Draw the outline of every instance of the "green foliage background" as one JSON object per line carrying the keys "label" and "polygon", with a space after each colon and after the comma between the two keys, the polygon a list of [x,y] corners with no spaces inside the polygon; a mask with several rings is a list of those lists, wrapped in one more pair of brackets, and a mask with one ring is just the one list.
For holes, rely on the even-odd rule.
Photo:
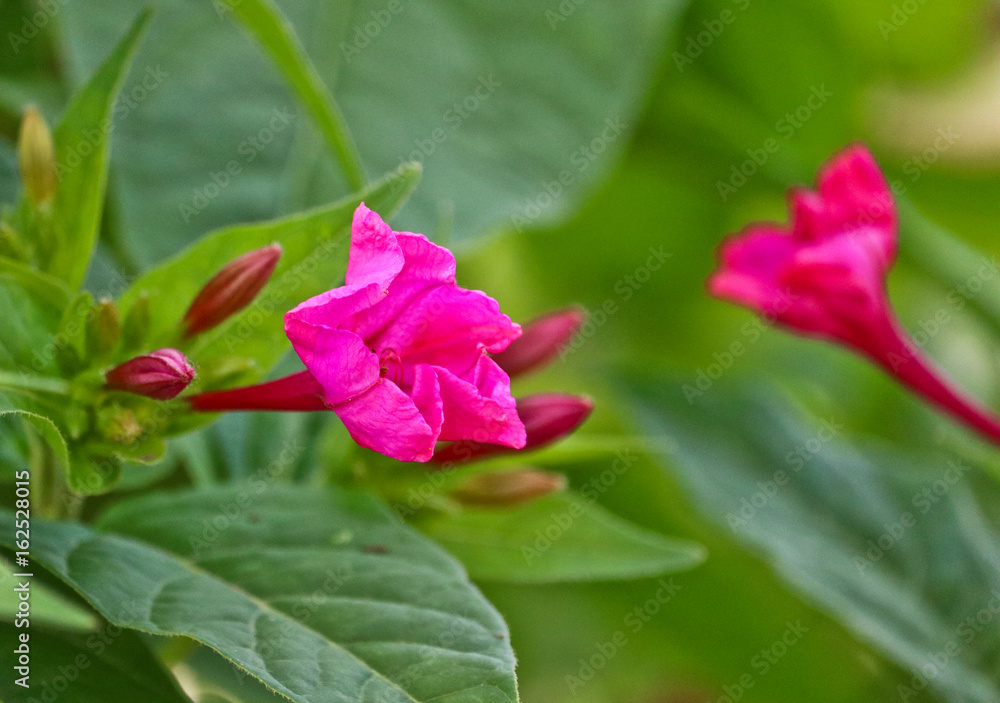
{"label": "green foliage background", "polygon": [[[606,525],[607,544],[568,529],[551,547],[552,570],[542,577],[527,572],[517,553],[550,525],[560,505],[545,502],[505,537],[508,556],[464,543],[451,547],[509,627],[522,700],[671,702],[732,700],[759,701],[1000,701],[1000,618],[990,620],[966,643],[956,629],[1000,591],[1000,465],[996,452],[914,400],[876,371],[844,351],[759,326],[750,314],[706,297],[704,287],[719,239],[754,219],[785,220],[784,190],[810,181],[821,162],[852,140],[870,145],[908,210],[890,293],[906,326],[927,335],[926,349],[958,382],[992,408],[1000,407],[996,274],[980,277],[981,258],[996,254],[1000,143],[988,76],[997,74],[997,6],[983,1],[743,0],[570,1],[278,2],[324,88],[336,97],[370,177],[416,159],[424,175],[392,224],[425,233],[459,253],[459,283],[488,291],[518,321],[575,302],[591,311],[580,339],[553,367],[516,385],[517,394],[555,389],[592,395],[598,409],[583,430],[531,463],[564,472],[595,525]],[[224,2],[160,1],[114,109],[108,197],[86,289],[117,297],[128,283],[214,229],[289,215],[337,200],[351,191],[325,144],[323,130],[267,53]],[[35,4],[0,2],[0,197],[13,203],[19,191],[14,155],[17,124],[26,103],[38,103],[54,124],[69,99],[117,44],[145,2]],[[156,467],[125,467],[124,485],[239,482],[271,464],[289,442],[307,448],[278,480],[309,486],[350,475],[344,434],[329,417],[236,416],[174,441]],[[231,700],[267,700],[273,697],[207,648],[198,648],[185,665]],[[101,526],[182,554],[178,533],[158,533],[140,501],[106,514]],[[652,532],[704,544],[709,559],[692,571],[646,577],[672,564],[674,543],[654,540]],[[864,570],[856,561],[909,510],[920,522]],[[478,526],[445,517],[415,523],[445,547]],[[794,476],[741,523],[731,517],[782,468]],[[967,469],[924,514],[914,499],[957,462]],[[271,237],[265,229],[233,228],[219,252],[243,253]],[[962,650],[910,696],[920,669],[958,636]],[[453,600],[500,620],[464,581]],[[222,564],[203,578],[231,579],[256,595],[232,564]],[[285,351],[258,339],[260,374]],[[772,661],[765,656],[791,627],[805,632]],[[457,567],[424,539],[412,548],[420,555]],[[148,625],[136,629],[208,641],[189,630]],[[308,221],[336,230],[345,205]],[[284,523],[256,537],[262,545],[288,538]],[[604,582],[595,565],[611,564],[620,581]],[[269,124],[275,138],[259,148],[252,140]],[[687,566],[698,560],[691,542],[679,542]],[[53,603],[76,598],[53,581]],[[948,300],[957,289],[968,303],[958,310]],[[197,264],[209,271],[226,262],[207,257]],[[412,700],[438,700],[432,685]],[[38,35],[16,43],[27,22]],[[624,451],[625,471],[608,472]],[[408,545],[418,534],[387,536]],[[930,332],[940,309],[949,319]],[[391,190],[386,209],[403,197]]]}

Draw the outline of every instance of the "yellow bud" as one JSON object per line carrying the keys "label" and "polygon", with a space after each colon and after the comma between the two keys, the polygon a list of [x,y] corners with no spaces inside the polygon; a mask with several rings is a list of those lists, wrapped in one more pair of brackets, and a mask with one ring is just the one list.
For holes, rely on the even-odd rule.
{"label": "yellow bud", "polygon": [[86,332],[86,343],[89,356],[99,359],[107,357],[119,344],[122,333],[122,328],[118,311],[116,305],[108,299],[101,299],[94,307],[87,321]]}
{"label": "yellow bud", "polygon": [[22,179],[27,196],[36,205],[48,202],[54,197],[58,183],[57,162],[54,141],[50,130],[41,113],[33,106],[29,106],[26,110],[20,126],[18,145],[18,161]]}
{"label": "yellow bud", "polygon": [[506,471],[476,475],[465,481],[452,492],[453,497],[461,503],[467,505],[501,507],[508,507],[518,505],[564,489],[566,485],[566,478],[559,474],[531,469],[520,469],[511,471]]}

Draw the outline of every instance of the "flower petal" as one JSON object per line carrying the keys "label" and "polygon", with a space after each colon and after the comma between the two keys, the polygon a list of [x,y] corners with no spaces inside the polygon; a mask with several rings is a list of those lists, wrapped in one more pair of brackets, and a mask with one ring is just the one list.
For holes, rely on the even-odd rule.
{"label": "flower petal", "polygon": [[857,227],[867,227],[877,234],[876,240],[883,258],[890,263],[895,258],[897,215],[890,187],[870,152],[863,145],[854,145],[841,152],[821,169],[818,179],[818,192],[795,188],[789,193],[793,224],[792,233],[794,238],[803,241],[814,241],[839,235]]}
{"label": "flower petal", "polygon": [[376,348],[394,350],[411,365],[425,363],[445,367],[462,376],[476,365],[484,349],[490,352],[502,351],[522,333],[520,327],[500,311],[498,302],[480,291],[471,291],[454,286],[440,285],[430,290],[413,302],[376,338],[369,338],[369,342]]}
{"label": "flower petal", "polygon": [[394,384],[384,379],[380,380],[357,398],[336,406],[334,410],[356,442],[360,445],[401,461],[427,461],[432,457],[437,435],[424,419],[413,400]]}
{"label": "flower petal", "polygon": [[444,416],[444,421],[439,439],[448,441],[465,439],[520,448],[526,443],[525,428],[517,414],[515,399],[510,395],[509,377],[484,353],[468,378],[460,378],[447,369],[439,366],[432,366],[440,386],[440,395]]}
{"label": "flower petal", "polygon": [[380,366],[378,357],[367,347],[362,339],[352,332],[292,321],[286,323],[286,331],[296,352],[308,370],[324,388],[323,399],[330,406],[348,401],[361,395],[380,380]]}
{"label": "flower petal", "polygon": [[711,294],[752,308],[765,313],[772,313],[777,308],[787,305],[788,297],[787,290],[780,281],[781,271],[793,258],[801,245],[775,225],[754,225],[724,242],[720,249],[720,269],[709,278],[708,286]]}

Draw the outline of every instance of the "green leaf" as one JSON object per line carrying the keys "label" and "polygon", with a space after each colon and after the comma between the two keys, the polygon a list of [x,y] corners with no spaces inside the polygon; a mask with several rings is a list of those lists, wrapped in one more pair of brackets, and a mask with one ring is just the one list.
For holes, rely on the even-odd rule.
{"label": "green leaf", "polygon": [[419,165],[407,164],[359,193],[323,207],[274,221],[230,227],[211,234],[141,277],[123,294],[119,306],[124,316],[143,294],[148,296],[151,325],[148,335],[149,347],[178,346],[182,319],[188,305],[204,284],[226,264],[243,253],[276,242],[283,247],[283,255],[270,281],[250,306],[221,325],[199,336],[186,351],[195,362],[221,357],[237,357],[250,360],[257,365],[250,375],[260,377],[268,371],[288,348],[282,325],[284,313],[302,301],[340,284],[345,270],[353,213],[361,200],[387,218],[397,210],[416,185],[420,175]]}
{"label": "green leaf", "polygon": [[294,30],[275,5],[268,0],[243,0],[231,6],[271,56],[275,63],[295,89],[299,98],[312,114],[328,144],[338,158],[349,186],[356,190],[363,188],[365,179],[360,157],[341,111],[295,35]]}
{"label": "green leaf", "polygon": [[641,528],[618,517],[590,501],[572,495],[562,494],[549,496],[512,509],[467,509],[455,514],[438,517],[419,524],[419,528],[446,548],[463,562],[473,579],[517,583],[544,583],[632,579],[691,569],[705,560],[705,550],[694,542],[665,537]]}
{"label": "green leaf", "polygon": [[25,410],[15,409],[0,409],[0,417],[7,416],[19,416],[37,432],[50,448],[52,452],[58,467],[66,476],[71,474],[70,468],[71,464],[67,444],[61,432],[53,421],[39,414]]}
{"label": "green leaf", "polygon": [[[644,0],[632,3],[592,0],[568,13],[549,0],[513,4],[445,1],[394,4],[379,0],[346,3],[278,2],[324,83],[336,95],[370,174],[386,172],[415,155],[426,165],[426,180],[403,214],[402,227],[433,235],[447,212],[454,211],[454,243],[471,242],[507,225],[537,201],[548,203],[545,187],[567,170],[572,180],[535,222],[550,221],[566,214],[611,168],[629,136],[606,125],[619,119],[628,132],[634,126],[666,32],[683,4],[678,0]],[[268,218],[325,202],[344,190],[310,119],[277,119],[297,105],[285,78],[240,27],[228,2],[166,0],[158,3],[154,31],[136,59],[138,65],[160,67],[170,75],[116,127],[113,160],[122,227],[140,264],[148,267],[214,227]],[[96,64],[99,51],[146,0],[131,0],[90,7],[67,4],[60,13],[61,50],[71,76],[86,75]]]}
{"label": "green leaf", "polygon": [[[160,635],[183,635],[208,645],[285,697],[300,703],[339,701],[432,701],[443,703],[504,703],[517,700],[514,661],[504,621],[468,580],[460,566],[442,550],[399,522],[388,508],[365,492],[268,487],[264,474],[249,482],[218,489],[150,496],[118,504],[100,519],[98,532],[77,524],[35,522],[32,531],[32,555],[85,597],[102,615],[117,625]],[[9,517],[3,518],[0,540],[10,540]]]}
{"label": "green leaf", "polygon": [[[0,623],[0,636],[6,644],[0,651],[0,664],[6,673],[0,680],[0,697],[7,701],[55,700],[59,693],[71,690],[73,703],[127,703],[140,697],[144,703],[190,703],[190,699],[182,693],[176,681],[168,675],[139,637],[133,633],[110,627],[99,633],[80,635],[44,629],[33,623],[30,630],[18,629],[7,623]],[[19,634],[29,633],[30,663],[30,692],[14,682],[21,674],[14,674],[17,656],[14,651]]]}
{"label": "green leaf", "polygon": [[83,88],[76,94],[67,107],[54,133],[60,177],[54,209],[58,240],[47,267],[50,273],[66,281],[71,289],[76,290],[82,283],[97,239],[105,195],[109,162],[108,153],[109,137],[113,127],[111,119],[115,99],[151,13],[147,9],[136,17],[126,35]]}
{"label": "green leaf", "polygon": [[[861,449],[850,446],[839,436],[843,429],[836,421],[808,419],[763,387],[736,392],[718,385],[689,404],[681,384],[635,375],[624,386],[652,435],[677,448],[663,455],[704,513],[768,560],[777,573],[806,600],[825,611],[910,672],[933,670],[928,685],[950,702],[993,700],[1000,696],[1000,658],[993,636],[978,635],[969,628],[978,616],[994,619],[1000,604],[1000,573],[990,565],[1000,563],[1000,532],[995,521],[1000,507],[1000,489],[991,481],[976,482],[976,470],[959,460],[910,453],[884,446]],[[942,652],[949,652],[946,666],[938,665]]]}
{"label": "green leaf", "polygon": [[[39,580],[32,580],[30,588],[30,614],[32,624],[41,623],[58,627],[76,630],[94,630],[97,625],[97,619],[92,612],[71,601]],[[19,593],[14,590],[19,583],[13,574],[24,572],[24,568],[15,570],[5,559],[0,559],[0,620],[13,622],[20,603]]]}
{"label": "green leaf", "polygon": [[51,306],[55,309],[61,311],[70,303],[70,291],[63,281],[24,264],[4,257],[0,257],[0,279],[9,279],[34,294],[38,298]]}
{"label": "green leaf", "polygon": [[0,368],[33,374],[52,376],[60,375],[56,357],[56,341],[54,336],[58,328],[60,313],[41,301],[27,289],[13,280],[0,276],[0,330]]}

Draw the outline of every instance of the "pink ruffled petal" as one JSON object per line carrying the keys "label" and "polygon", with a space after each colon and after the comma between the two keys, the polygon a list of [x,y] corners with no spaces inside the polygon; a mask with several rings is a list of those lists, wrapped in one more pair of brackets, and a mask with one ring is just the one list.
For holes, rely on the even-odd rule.
{"label": "pink ruffled petal", "polygon": [[479,362],[483,349],[490,352],[501,351],[520,335],[521,329],[499,310],[499,303],[480,291],[472,291],[453,286],[440,285],[430,290],[407,307],[379,337],[369,340],[376,348],[393,350],[413,365],[424,363],[445,367],[462,376]]}
{"label": "pink ruffled petal", "polygon": [[483,355],[468,379],[460,378],[447,369],[439,366],[432,366],[440,386],[440,395],[444,416],[444,421],[439,439],[448,441],[465,439],[520,448],[525,445],[526,435],[524,426],[517,414],[515,399],[510,395],[509,378],[488,356]]}
{"label": "pink ruffled petal", "polygon": [[345,278],[345,283],[350,286],[361,286],[369,284],[377,284],[383,290],[388,288],[390,284],[403,269],[405,262],[404,253],[398,242],[395,234],[379,215],[361,203],[354,213],[349,261]]}
{"label": "pink ruffled petal", "polygon": [[854,145],[841,152],[821,169],[818,179],[818,192],[794,188],[790,193],[793,226],[792,231],[793,237],[801,241],[814,241],[840,235],[849,230],[860,227],[870,229],[877,234],[876,238],[882,258],[891,263],[895,256],[897,241],[896,229],[897,223],[896,209],[889,184],[881,173],[874,158],[863,145]]}
{"label": "pink ruffled petal", "polygon": [[334,410],[345,426],[353,439],[360,445],[401,461],[412,461],[425,462],[432,458],[437,435],[424,419],[413,400],[394,384],[383,379],[360,396],[348,402],[335,406]]}
{"label": "pink ruffled petal", "polygon": [[296,352],[308,370],[324,389],[323,397],[327,404],[333,405],[347,401],[362,394],[380,380],[379,358],[365,344],[363,340],[352,332],[301,323],[294,321],[286,322],[286,331]]}

